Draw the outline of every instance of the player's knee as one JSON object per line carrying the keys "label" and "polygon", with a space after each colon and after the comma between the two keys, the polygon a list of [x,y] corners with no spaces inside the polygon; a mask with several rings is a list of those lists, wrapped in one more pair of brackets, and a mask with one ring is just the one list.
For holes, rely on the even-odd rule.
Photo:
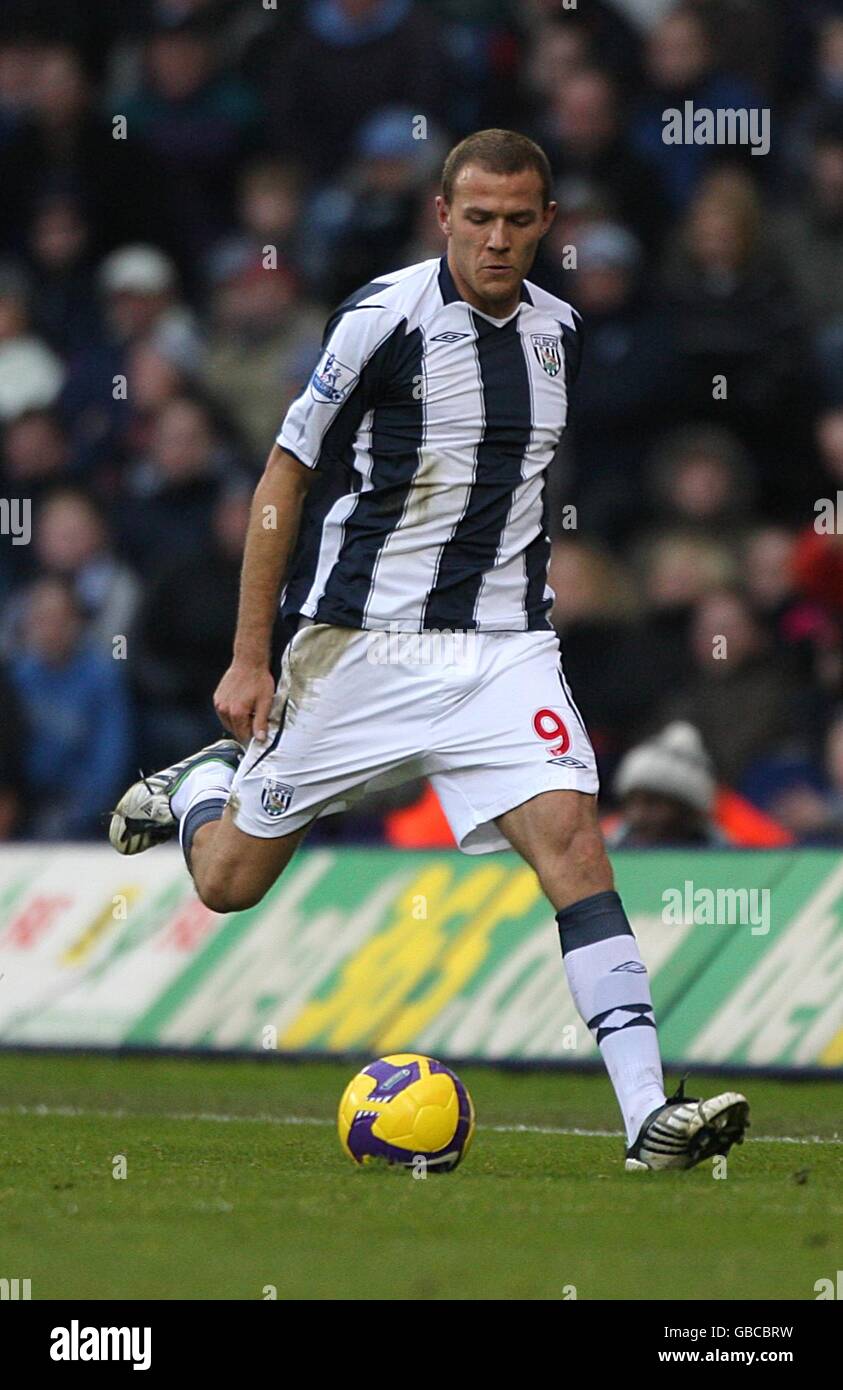
{"label": "player's knee", "polygon": [[203,876],[196,883],[196,890],[203,904],[211,910],[218,913],[229,913],[244,910],[256,906],[264,895],[264,889],[232,874],[211,873]]}

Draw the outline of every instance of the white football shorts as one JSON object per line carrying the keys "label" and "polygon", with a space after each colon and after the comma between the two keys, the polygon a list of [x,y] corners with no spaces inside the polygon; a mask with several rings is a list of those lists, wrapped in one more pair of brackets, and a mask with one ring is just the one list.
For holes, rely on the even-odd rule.
{"label": "white football shorts", "polygon": [[363,794],[423,775],[431,779],[460,849],[473,855],[509,847],[493,819],[545,791],[567,788],[596,795],[599,785],[593,749],[562,670],[559,642],[554,632],[446,633],[404,633],[350,629],[324,624],[301,626],[285,650],[266,743],[252,740],[234,778],[229,802],[237,827],[258,839],[287,835],[319,816],[347,809]]}

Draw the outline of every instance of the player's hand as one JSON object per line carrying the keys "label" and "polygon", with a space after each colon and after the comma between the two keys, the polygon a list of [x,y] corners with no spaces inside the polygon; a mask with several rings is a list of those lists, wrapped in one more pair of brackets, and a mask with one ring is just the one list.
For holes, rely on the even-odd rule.
{"label": "player's hand", "polygon": [[247,745],[252,737],[264,742],[267,738],[270,712],[275,691],[275,683],[269,669],[264,666],[246,666],[234,662],[221,679],[214,696],[214,707],[221,722],[242,744]]}

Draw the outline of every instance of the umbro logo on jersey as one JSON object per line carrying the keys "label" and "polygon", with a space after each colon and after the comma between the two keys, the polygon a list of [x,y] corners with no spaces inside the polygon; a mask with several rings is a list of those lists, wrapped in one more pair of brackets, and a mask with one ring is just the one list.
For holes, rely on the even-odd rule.
{"label": "umbro logo on jersey", "polygon": [[312,394],[316,400],[333,404],[338,404],[343,401],[358,379],[358,373],[338,360],[332,352],[328,351],[323,356],[314,372],[311,383]]}
{"label": "umbro logo on jersey", "polygon": [[562,364],[560,348],[560,340],[557,336],[538,334],[532,334],[531,339],[538,362],[548,376],[553,377],[559,374]]}
{"label": "umbro logo on jersey", "polygon": [[641,961],[630,960],[613,968],[610,973],[646,973],[646,967]]}
{"label": "umbro logo on jersey", "polygon": [[438,342],[451,343],[471,336],[467,333],[448,331],[431,338],[430,342]]}

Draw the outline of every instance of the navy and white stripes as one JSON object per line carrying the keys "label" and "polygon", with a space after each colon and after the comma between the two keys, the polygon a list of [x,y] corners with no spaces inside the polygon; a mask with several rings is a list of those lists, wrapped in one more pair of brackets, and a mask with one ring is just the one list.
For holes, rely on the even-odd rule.
{"label": "navy and white stripes", "polygon": [[527,283],[517,310],[506,320],[493,320],[460,300],[444,257],[378,279],[352,296],[330,319],[321,358],[308,385],[290,409],[278,437],[279,444],[326,478],[310,493],[284,599],[284,613],[356,628],[445,629],[492,631],[546,629],[551,595],[546,582],[548,548],[544,477],[566,423],[569,386],[576,372],[580,346],[579,318],[568,304]]}

